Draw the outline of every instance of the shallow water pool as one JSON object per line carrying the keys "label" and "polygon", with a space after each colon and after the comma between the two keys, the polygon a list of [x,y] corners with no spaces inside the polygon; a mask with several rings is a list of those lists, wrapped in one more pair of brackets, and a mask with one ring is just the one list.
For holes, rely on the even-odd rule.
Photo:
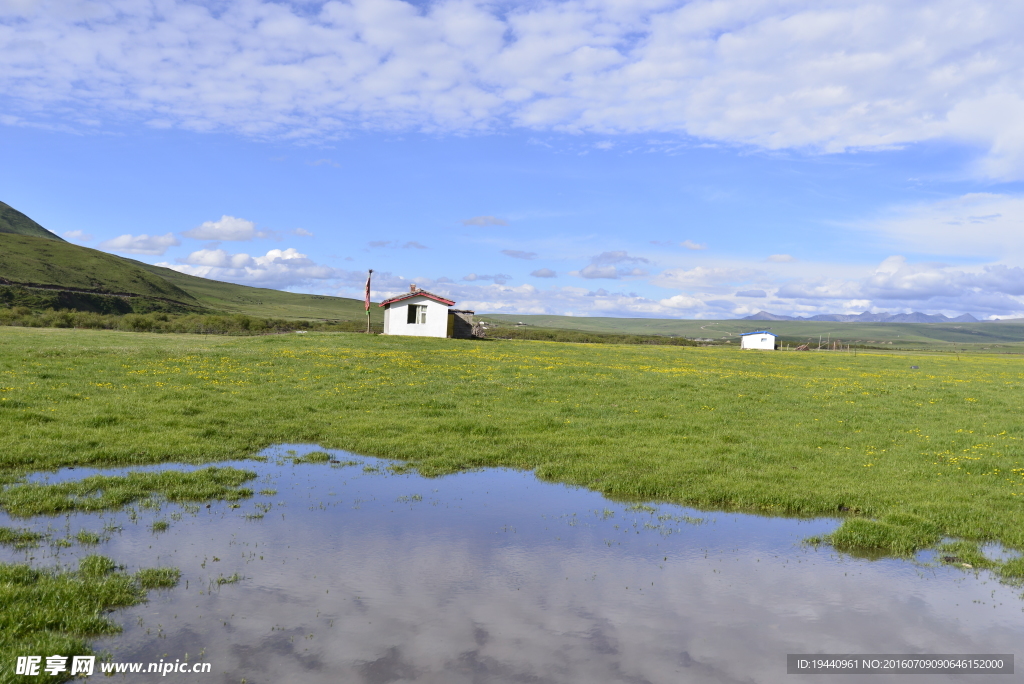
{"label": "shallow water pool", "polygon": [[[5,560],[31,559],[35,564],[74,563],[74,556],[100,552],[134,569],[169,564],[183,570],[178,588],[152,592],[149,603],[115,613],[125,632],[94,643],[119,662],[200,659],[211,663],[212,674],[131,675],[131,681],[359,683],[611,682],[887,682],[907,679],[893,675],[786,675],[786,653],[1013,653],[1024,641],[1024,599],[988,576],[919,561],[864,560],[801,544],[801,539],[834,530],[839,520],[797,520],[614,503],[593,492],[540,482],[529,473],[489,469],[434,479],[388,471],[389,462],[331,451],[342,464],[292,464],[288,456],[315,448],[289,445],[267,450],[268,461],[231,464],[260,472],[251,489],[277,492],[257,495],[233,509],[225,501],[192,508],[174,505],[102,514],[0,522],[70,536],[83,528],[110,537],[99,546],[45,547],[28,551],[1,550]],[[919,682],[1016,681],[1020,675],[928,675]],[[97,473],[79,469],[48,476],[51,481]],[[157,520],[170,524],[164,533],[150,530]]]}

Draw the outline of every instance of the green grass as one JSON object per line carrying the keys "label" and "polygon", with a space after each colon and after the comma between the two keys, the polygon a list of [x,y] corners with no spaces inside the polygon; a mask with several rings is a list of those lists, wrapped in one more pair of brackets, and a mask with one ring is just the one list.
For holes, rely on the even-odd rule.
{"label": "green grass", "polygon": [[669,336],[587,332],[575,330],[502,326],[488,329],[486,339],[527,340],[537,340],[541,341],[601,344],[650,344],[680,346],[698,346],[698,343],[686,338]]}
{"label": "green grass", "polygon": [[10,234],[0,234],[0,276],[11,284],[52,287],[102,294],[126,294],[141,297],[169,300],[198,309],[202,305],[184,290],[122,258],[96,250],[45,238]]}
{"label": "green grass", "polygon": [[[8,308],[0,307],[0,325],[23,327],[46,327],[144,332],[245,335],[277,334],[300,331],[365,332],[365,321],[320,321],[258,318],[242,314],[177,313],[165,311],[154,311],[143,314],[128,312],[114,313],[91,310],[83,311],[64,308],[36,310],[29,306],[13,306]],[[61,293],[45,291],[42,296],[58,297]],[[0,302],[4,298],[6,287],[0,285]],[[383,328],[371,326],[371,332],[380,333]],[[107,298],[118,301],[117,296]],[[87,295],[94,298],[100,295]]]}
{"label": "green grass", "polygon": [[166,567],[160,568],[143,569],[137,572],[135,577],[142,589],[148,590],[172,588],[177,585],[181,574],[180,570],[176,568]]}
{"label": "green grass", "polygon": [[172,502],[201,501],[216,499],[235,501],[252,495],[252,491],[239,486],[257,475],[253,471],[212,467],[191,472],[170,471],[156,472],[133,472],[123,476],[110,476],[96,475],[81,480],[51,484],[12,484],[0,491],[0,506],[12,516],[23,517],[60,514],[75,511],[94,512],[121,508],[133,502],[158,496]]}
{"label": "green grass", "polygon": [[[142,570],[134,576],[121,572],[110,558],[95,555],[82,558],[77,571],[37,569],[25,564],[0,564],[0,653],[0,682],[16,681],[13,668],[18,655],[86,655],[91,653],[86,639],[119,633],[121,627],[110,620],[107,614],[113,609],[134,605],[146,600],[146,589],[172,587],[177,581],[178,571],[166,569]],[[44,674],[32,679],[41,682],[66,681],[70,676],[54,676]]]}
{"label": "green grass", "polygon": [[3,202],[0,202],[0,234],[6,234],[23,235],[43,238],[56,241],[63,242],[61,238],[44,228],[26,215]]}
{"label": "green grass", "polygon": [[86,545],[97,545],[103,541],[102,537],[99,534],[85,530],[80,530],[75,537],[79,544]]}
{"label": "green grass", "polygon": [[1024,558],[1018,558],[1005,562],[1000,568],[1000,574],[1004,580],[1015,583],[1020,583],[1024,582]]}
{"label": "green grass", "polygon": [[919,550],[933,545],[940,539],[940,528],[935,524],[918,516],[906,514],[889,514],[878,520],[852,518],[845,520],[838,530],[820,540],[830,543],[838,549],[855,553],[860,553],[897,556],[911,556]]}
{"label": "green grass", "polygon": [[330,454],[322,451],[313,451],[301,456],[291,458],[292,463],[296,464],[311,463],[325,463],[331,460]]}
{"label": "green grass", "polygon": [[979,569],[1001,569],[1002,563],[986,557],[982,552],[977,542],[960,540],[939,545],[938,549],[939,557],[942,562],[954,565],[965,565]]}
{"label": "green grass", "polygon": [[[1024,548],[1024,373],[1015,358],[982,355],[948,356],[859,354],[746,353],[728,349],[445,340],[321,334],[219,339],[81,331],[0,329],[0,481],[31,471],[67,465],[127,465],[173,461],[192,462],[245,457],[272,443],[301,442],[406,460],[428,476],[488,465],[532,469],[542,478],[592,488],[617,499],[648,500],[784,515],[853,515],[886,523],[894,514],[917,516],[943,535]],[[17,503],[20,485],[3,493],[17,511],[54,510],[54,504]],[[55,498],[56,507],[82,505],[71,494]],[[895,552],[911,548],[895,537],[881,545]]]}
{"label": "green grass", "polygon": [[46,536],[26,529],[17,529],[5,527],[0,527],[0,545],[8,545],[17,548],[25,548],[35,546]]}

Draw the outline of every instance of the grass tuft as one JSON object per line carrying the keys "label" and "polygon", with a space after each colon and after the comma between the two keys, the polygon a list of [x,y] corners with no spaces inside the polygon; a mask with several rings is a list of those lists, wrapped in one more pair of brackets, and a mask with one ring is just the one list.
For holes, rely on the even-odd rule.
{"label": "grass tuft", "polygon": [[937,526],[924,519],[910,514],[899,513],[883,517],[879,520],[856,518],[847,519],[837,530],[826,538],[835,548],[846,551],[881,554],[906,557],[936,543],[940,537]]}
{"label": "grass tuft", "polygon": [[1017,558],[1008,561],[1001,566],[1000,573],[1003,578],[1016,582],[1024,581],[1024,558]]}
{"label": "grass tuft", "polygon": [[296,464],[317,463],[328,463],[332,458],[330,454],[323,451],[314,451],[304,455],[292,458],[292,462]]}
{"label": "grass tuft", "polygon": [[140,570],[136,573],[135,578],[143,590],[157,589],[163,589],[172,588],[177,585],[180,579],[181,573],[180,569],[169,567],[162,568],[153,568]]}
{"label": "grass tuft", "polygon": [[982,569],[1000,569],[999,563],[988,558],[981,552],[979,544],[973,541],[960,540],[939,545],[937,551],[939,560],[945,564],[962,566],[966,564],[973,568]]}
{"label": "grass tuft", "polygon": [[0,527],[0,545],[10,545],[20,549],[38,545],[39,540],[43,539],[44,535],[25,529],[17,529],[4,527]]}
{"label": "grass tuft", "polygon": [[50,515],[75,511],[93,512],[120,508],[130,503],[159,495],[172,502],[203,501],[214,499],[235,500],[253,495],[251,490],[237,487],[256,476],[254,472],[228,468],[210,468],[190,472],[171,471],[153,472],[135,472],[122,476],[92,476],[79,481],[50,484],[22,484],[10,486],[0,492],[0,505],[14,516],[25,517],[37,515]]}
{"label": "grass tuft", "polygon": [[104,556],[96,555],[90,555],[81,559],[79,563],[79,573],[86,577],[99,578],[111,573],[117,569],[117,565],[110,559]]}
{"label": "grass tuft", "polygon": [[80,530],[75,537],[80,544],[87,545],[98,545],[103,540],[99,534],[85,530]]}

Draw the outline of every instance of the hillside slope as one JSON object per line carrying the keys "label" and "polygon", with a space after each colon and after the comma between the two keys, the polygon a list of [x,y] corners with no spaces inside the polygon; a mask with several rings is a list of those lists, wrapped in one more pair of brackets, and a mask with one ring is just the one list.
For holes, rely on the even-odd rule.
{"label": "hillside slope", "polygon": [[[294,293],[271,289],[247,286],[207,279],[180,273],[171,269],[126,259],[133,264],[173,284],[191,295],[205,306],[220,311],[270,317],[342,320],[365,320],[364,304],[361,300],[321,295]],[[383,324],[383,310],[373,304],[370,310],[372,323]]]}
{"label": "hillside slope", "polygon": [[200,304],[193,296],[165,279],[155,275],[122,258],[96,250],[60,241],[38,237],[0,233],[0,283],[42,289],[59,289],[100,294],[149,297],[174,301],[198,308]]}
{"label": "hillside slope", "polygon": [[23,235],[64,242],[60,237],[44,228],[26,215],[3,202],[0,202],[0,233],[5,234]]}
{"label": "hillside slope", "polygon": [[[186,312],[237,313],[266,318],[345,320],[365,320],[362,301],[347,298],[285,292],[199,278],[66,242],[25,215],[4,203],[0,203],[0,305],[23,305],[35,310],[51,308],[120,313],[160,310]],[[383,311],[374,305],[370,310],[372,322],[379,325],[383,320]]]}

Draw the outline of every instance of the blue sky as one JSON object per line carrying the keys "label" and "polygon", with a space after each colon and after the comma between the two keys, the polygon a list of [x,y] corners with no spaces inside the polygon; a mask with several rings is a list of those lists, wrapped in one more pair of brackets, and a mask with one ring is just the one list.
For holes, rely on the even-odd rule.
{"label": "blue sky", "polygon": [[1024,5],[1003,2],[707,1],[426,2],[102,1],[0,0],[0,198],[71,241],[205,277],[296,291],[359,297],[367,268],[375,269],[375,299],[419,285],[481,312],[731,319],[763,309],[786,314],[913,310],[994,317],[1024,316],[1024,45]]}

